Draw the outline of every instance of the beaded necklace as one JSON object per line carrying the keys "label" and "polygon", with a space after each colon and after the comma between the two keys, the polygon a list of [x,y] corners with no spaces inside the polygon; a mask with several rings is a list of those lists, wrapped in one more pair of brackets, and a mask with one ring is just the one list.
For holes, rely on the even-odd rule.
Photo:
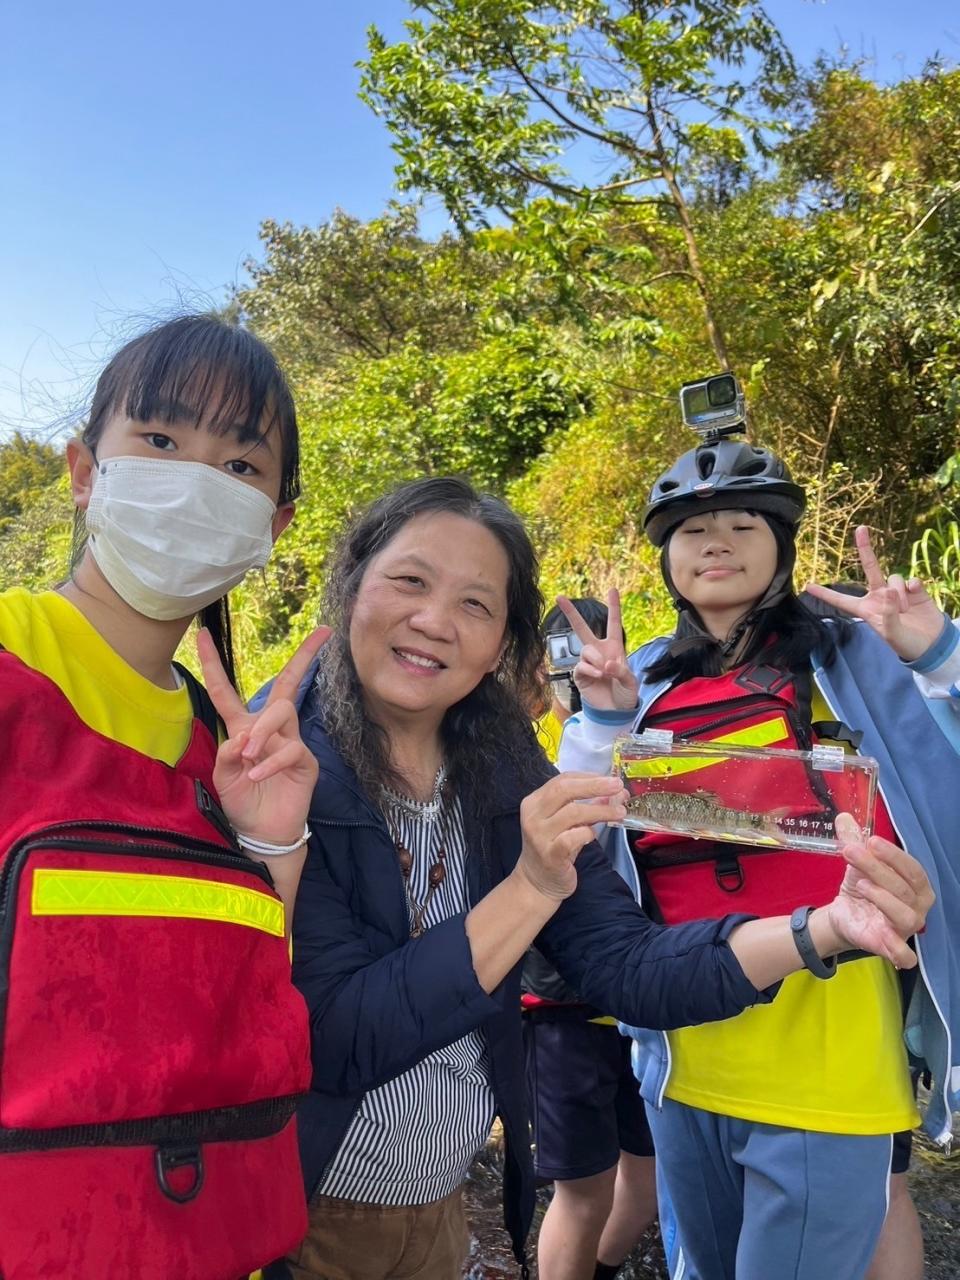
{"label": "beaded necklace", "polygon": [[[425,931],[426,915],[434,894],[446,877],[445,861],[447,856],[446,846],[452,801],[447,784],[445,768],[441,765],[435,780],[432,798],[426,805],[419,805],[400,793],[385,788],[384,797],[387,803],[384,807],[384,813],[396,851],[405,889],[410,915],[410,936],[415,939],[421,937]],[[414,816],[434,823],[431,855],[426,894],[421,903],[414,897],[411,887],[411,877],[414,865],[414,855],[403,842],[390,809],[391,805],[399,806]],[[435,814],[429,814],[426,809],[435,807]]]}

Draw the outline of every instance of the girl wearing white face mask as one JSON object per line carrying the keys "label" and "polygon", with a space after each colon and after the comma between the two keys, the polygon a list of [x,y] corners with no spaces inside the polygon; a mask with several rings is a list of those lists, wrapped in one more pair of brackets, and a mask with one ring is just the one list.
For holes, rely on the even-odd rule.
{"label": "girl wearing white face mask", "polygon": [[[50,1273],[236,1280],[303,1229],[291,1098],[306,1085],[307,1044],[302,1005],[290,986],[285,936],[303,860],[305,819],[317,768],[301,741],[291,696],[327,633],[315,631],[287,666],[267,707],[250,715],[236,692],[226,594],[250,570],[262,567],[290,518],[298,488],[298,430],[290,393],[272,354],[253,335],[211,317],[184,317],[140,335],[114,357],[98,381],[86,428],[66,449],[78,519],[71,577],[54,590],[33,594],[17,587],[0,595],[0,716],[7,783],[0,829],[0,879],[8,886],[0,913],[11,941],[3,961],[5,1059],[0,1074],[0,1198],[9,1208],[0,1227],[0,1274],[11,1277]],[[209,696],[172,660],[179,642],[197,615],[204,624],[197,645]],[[20,1075],[40,1081],[62,1052],[61,1087],[20,1092]],[[55,992],[70,987],[77,1006],[59,1007]]]}

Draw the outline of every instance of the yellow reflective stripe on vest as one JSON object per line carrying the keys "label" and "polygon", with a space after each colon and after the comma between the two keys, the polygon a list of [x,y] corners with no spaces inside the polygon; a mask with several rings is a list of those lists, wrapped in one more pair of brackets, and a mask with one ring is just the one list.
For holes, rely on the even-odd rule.
{"label": "yellow reflective stripe on vest", "polygon": [[[694,757],[685,758],[665,756],[627,762],[622,767],[622,771],[627,778],[649,778],[680,775],[711,767],[724,761],[712,758]],[[790,730],[785,718],[781,713],[771,719],[710,739],[711,744],[721,746],[766,747],[790,738]],[[679,740],[676,745],[694,745]]]}
{"label": "yellow reflective stripe on vest", "polygon": [[284,935],[284,916],[282,903],[264,893],[240,886],[187,877],[136,873],[36,868],[33,878],[31,908],[33,916],[84,916],[151,917],[213,920],[251,927],[276,936]]}

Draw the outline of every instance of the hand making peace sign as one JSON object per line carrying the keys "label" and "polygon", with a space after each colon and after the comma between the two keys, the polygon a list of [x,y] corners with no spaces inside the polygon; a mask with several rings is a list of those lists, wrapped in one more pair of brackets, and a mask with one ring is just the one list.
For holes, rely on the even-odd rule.
{"label": "hand making peace sign", "polygon": [[812,583],[805,588],[811,595],[840,610],[864,621],[885,640],[899,657],[906,661],[915,661],[936,642],[944,626],[944,616],[920,580],[914,578],[907,582],[898,573],[885,578],[872,548],[869,530],[864,526],[859,526],[854,535],[868,590],[863,597],[850,596]]}
{"label": "hand making peace sign", "polygon": [[608,593],[608,617],[606,638],[597,637],[568,597],[558,596],[556,602],[582,644],[581,656],[573,672],[573,679],[584,701],[599,710],[630,710],[638,705],[638,681],[627,664],[622,630],[619,592],[612,588]]}
{"label": "hand making peace sign", "polygon": [[274,681],[263,708],[255,713],[248,711],[226,675],[208,630],[202,628],[196,641],[206,689],[227,730],[228,738],[219,745],[214,772],[214,783],[226,817],[235,830],[253,838],[279,845],[291,844],[301,837],[318,773],[317,761],[301,739],[293,697],[311,662],[331,632],[322,626],[308,636]]}

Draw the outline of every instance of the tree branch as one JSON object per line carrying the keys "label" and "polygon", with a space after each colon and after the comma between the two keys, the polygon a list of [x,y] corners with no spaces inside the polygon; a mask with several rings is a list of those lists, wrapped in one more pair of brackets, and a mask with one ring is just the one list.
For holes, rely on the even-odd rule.
{"label": "tree branch", "polygon": [[960,193],[960,182],[953,185],[926,213],[901,242],[901,248],[905,247],[908,242],[918,233],[929,219],[946,203],[955,195]]}
{"label": "tree branch", "polygon": [[527,74],[517,60],[512,50],[507,46],[505,53],[516,73],[532,94],[567,127],[584,136],[626,153],[635,159],[655,159],[653,153],[640,149],[628,138],[622,135],[615,135],[598,131],[578,121],[561,110],[537,85]]}
{"label": "tree branch", "polygon": [[654,275],[641,283],[638,287],[644,288],[660,280],[672,277],[683,277],[692,280],[696,283],[696,277],[690,270],[682,269],[675,269],[661,272]]}
{"label": "tree branch", "polygon": [[[598,188],[586,187],[573,187],[529,170],[516,161],[507,161],[504,165],[510,172],[534,185],[543,187],[555,194],[580,199],[592,194],[602,194],[609,190],[616,190],[625,185],[654,180],[653,178],[639,178]],[[636,197],[610,202],[626,207],[656,204],[673,204],[668,196],[651,196],[649,197]]]}

